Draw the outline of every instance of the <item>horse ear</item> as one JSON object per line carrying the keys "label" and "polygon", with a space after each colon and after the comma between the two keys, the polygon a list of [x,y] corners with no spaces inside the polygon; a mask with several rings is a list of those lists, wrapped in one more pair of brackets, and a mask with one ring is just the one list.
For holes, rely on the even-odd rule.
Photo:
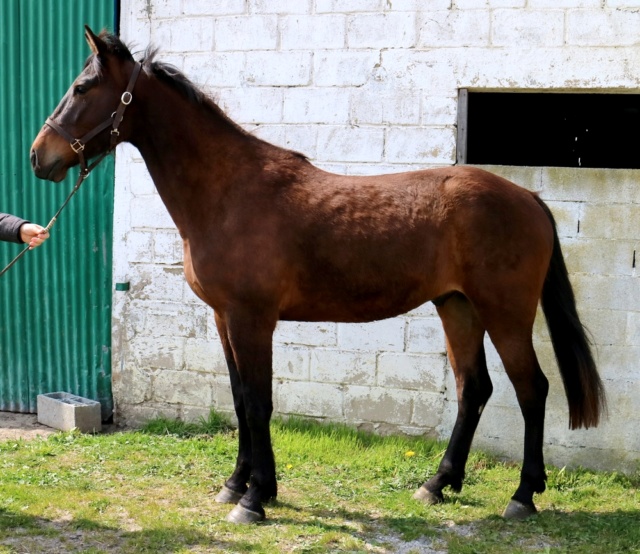
{"label": "horse ear", "polygon": [[85,37],[89,46],[94,54],[99,55],[107,52],[107,46],[102,39],[93,32],[88,25],[85,25]]}

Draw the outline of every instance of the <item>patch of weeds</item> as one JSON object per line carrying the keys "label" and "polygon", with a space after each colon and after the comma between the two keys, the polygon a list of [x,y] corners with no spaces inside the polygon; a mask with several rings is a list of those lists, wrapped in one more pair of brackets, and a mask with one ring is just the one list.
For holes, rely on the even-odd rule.
{"label": "patch of weeds", "polygon": [[89,507],[96,511],[97,513],[102,514],[108,509],[111,504],[110,500],[104,498],[100,498],[89,502]]}
{"label": "patch of weeds", "polygon": [[198,422],[192,423],[186,422],[179,420],[164,418],[159,418],[152,420],[142,427],[141,433],[160,435],[169,435],[184,438],[191,438],[199,435],[212,436],[224,432],[232,430],[233,428],[228,418],[224,415],[211,410],[207,418],[201,417]]}

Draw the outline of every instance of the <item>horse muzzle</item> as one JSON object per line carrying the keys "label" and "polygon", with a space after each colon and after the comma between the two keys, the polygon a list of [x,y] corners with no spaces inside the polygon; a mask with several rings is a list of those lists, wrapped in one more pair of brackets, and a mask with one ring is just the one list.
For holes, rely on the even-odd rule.
{"label": "horse muzzle", "polygon": [[[38,135],[35,140],[30,151],[30,161],[33,172],[38,178],[55,182],[60,182],[65,178],[69,168],[73,163],[68,154],[69,146],[63,141],[59,141],[55,135],[49,133],[47,129],[43,128]],[[55,143],[49,146],[49,142]]]}

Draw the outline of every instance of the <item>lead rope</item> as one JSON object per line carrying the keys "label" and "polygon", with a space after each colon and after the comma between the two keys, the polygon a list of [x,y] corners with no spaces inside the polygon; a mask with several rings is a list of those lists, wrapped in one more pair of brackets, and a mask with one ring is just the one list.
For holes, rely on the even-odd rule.
{"label": "lead rope", "polygon": [[[126,89],[116,110],[111,117],[85,135],[81,139],[77,139],[72,136],[53,120],[48,117],[45,123],[59,134],[68,140],[71,148],[78,155],[81,169],[75,185],[71,192],[45,228],[47,232],[51,229],[56,222],[58,217],[93,169],[118,145],[119,127],[123,119],[125,110],[133,99],[132,92],[142,67],[137,61]],[[83,151],[87,142],[110,126],[112,126],[109,149],[102,154],[87,167]],[[0,278],[31,248],[27,245],[0,273]]]}

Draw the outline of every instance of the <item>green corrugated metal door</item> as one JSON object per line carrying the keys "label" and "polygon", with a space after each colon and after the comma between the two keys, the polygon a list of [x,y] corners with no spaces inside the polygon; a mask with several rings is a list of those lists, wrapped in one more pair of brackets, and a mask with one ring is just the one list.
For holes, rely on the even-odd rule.
{"label": "green corrugated metal door", "polygon": [[[0,410],[35,413],[37,393],[65,391],[101,401],[104,418],[112,411],[110,353],[112,227],[114,170],[112,158],[107,158],[92,174],[62,214],[52,233],[52,238],[40,248],[28,254],[0,279]],[[89,52],[83,37],[83,25],[87,22],[93,29],[114,28],[115,0],[0,0],[0,211],[12,213],[45,225],[70,191],[77,176],[77,170],[72,170],[64,182],[56,184],[36,180],[29,167],[29,148],[40,128],[81,68]],[[4,267],[21,249],[18,244],[0,243],[0,266]]]}

